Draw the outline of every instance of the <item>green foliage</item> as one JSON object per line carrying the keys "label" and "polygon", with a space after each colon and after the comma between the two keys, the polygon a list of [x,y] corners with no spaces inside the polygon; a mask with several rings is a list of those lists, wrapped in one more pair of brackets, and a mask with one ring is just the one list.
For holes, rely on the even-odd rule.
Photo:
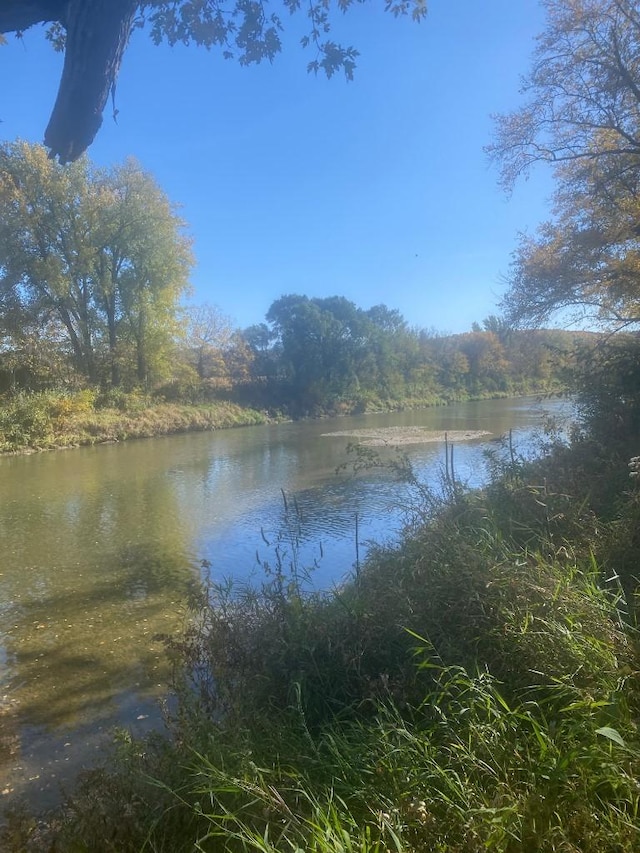
{"label": "green foliage", "polygon": [[0,451],[15,451],[31,449],[44,449],[66,444],[65,433],[74,420],[88,416],[93,412],[97,394],[89,388],[75,393],[52,391],[33,393],[19,392],[8,397],[0,406]]}
{"label": "green foliage", "polygon": [[626,456],[627,451],[637,449],[637,438],[640,433],[640,335],[621,334],[603,341],[597,348],[579,353],[573,383],[578,395],[581,421],[584,433],[590,439],[605,445],[610,454],[614,449]]}
{"label": "green foliage", "polygon": [[[144,842],[152,849],[253,850],[466,851],[474,848],[501,851],[563,849],[614,851],[633,848],[638,843],[636,775],[640,766],[640,754],[624,681],[630,653],[611,601],[593,586],[589,594],[599,615],[595,622],[574,621],[571,632],[550,630],[551,620],[572,615],[563,605],[579,599],[583,585],[566,595],[552,584],[538,591],[540,616],[511,620],[511,607],[538,586],[539,577],[531,574],[528,585],[503,587],[500,613],[514,633],[496,640],[496,648],[518,637],[513,658],[528,649],[528,662],[551,664],[564,680],[543,692],[531,684],[513,692],[513,683],[501,686],[487,670],[489,659],[478,669],[444,662],[431,642],[405,630],[402,651],[397,639],[389,662],[400,663],[409,680],[401,684],[397,668],[363,673],[360,619],[337,599],[328,607],[343,613],[326,628],[345,653],[334,653],[323,638],[325,621],[293,588],[283,594],[290,609],[283,610],[282,590],[265,589],[250,601],[243,597],[244,633],[258,636],[267,649],[235,635],[243,628],[231,617],[227,636],[215,628],[211,641],[206,630],[225,616],[202,601],[197,612],[201,635],[225,660],[238,643],[258,653],[257,659],[238,657],[235,670],[226,671],[208,655],[186,658],[223,690],[213,706],[203,702],[203,692],[183,694],[173,743],[130,744],[124,762],[121,756],[115,776],[91,776],[68,808],[64,836],[93,850],[137,850]],[[305,657],[316,665],[306,673],[322,682],[325,723],[311,726],[300,672],[286,667]],[[374,618],[390,621],[385,609],[390,602],[361,593]],[[331,711],[332,699],[343,705],[345,680],[352,685],[352,713]],[[274,677],[279,668],[286,685],[271,682],[271,702],[266,705],[263,679]],[[447,582],[439,581],[436,592],[439,603],[451,605],[453,598],[441,598]],[[561,636],[568,653],[555,660],[554,645]],[[451,572],[448,580],[458,596],[466,587]],[[548,564],[545,570],[560,584],[563,569]],[[330,674],[337,664],[352,671],[348,679]],[[481,585],[466,591],[467,600],[478,596]],[[367,638],[370,645],[383,639],[382,631]],[[579,666],[586,661],[591,671],[585,680]],[[373,562],[367,572],[390,571]],[[603,655],[607,671],[598,670]],[[150,782],[142,773],[163,781]]]}
{"label": "green foliage", "polygon": [[70,355],[77,371],[91,382],[108,380],[115,386],[123,380],[145,383],[166,376],[178,327],[178,303],[185,290],[191,261],[189,241],[181,235],[183,224],[156,183],[131,160],[108,171],[96,169],[84,159],[65,169],[48,158],[44,148],[20,142],[0,147],[0,300],[6,309],[0,319],[5,351],[20,354],[18,367],[27,363],[25,343],[39,337],[49,341],[48,351]]}
{"label": "green foliage", "polygon": [[[581,362],[586,365],[599,336],[548,330],[532,332],[505,329],[439,337],[409,329],[399,313],[381,304],[364,311],[343,298],[311,300],[306,297],[284,297],[272,305],[271,330],[265,325],[238,334],[211,305],[194,310],[187,329],[174,337],[175,319],[171,320],[171,293],[150,308],[144,301],[145,284],[140,311],[121,315],[113,359],[101,333],[100,347],[91,350],[105,380],[97,390],[82,392],[93,396],[98,411],[111,409],[143,419],[145,409],[166,403],[200,406],[227,402],[271,413],[271,417],[371,412],[442,404],[465,399],[562,390],[579,348]],[[152,414],[145,426],[131,422],[104,428],[104,419],[85,418],[77,392],[85,384],[63,353],[52,339],[46,343],[46,327],[42,336],[29,332],[40,345],[33,351],[25,340],[14,350],[8,349],[0,356],[0,379],[11,393],[25,385],[32,390],[65,388],[68,418],[59,418],[53,411],[55,440],[44,443],[65,445],[174,431],[160,417],[154,427]],[[15,438],[6,447],[44,446]],[[192,418],[178,418],[202,429],[197,411]],[[5,431],[10,428],[8,409],[4,414]],[[5,338],[11,346],[19,341],[17,337]],[[149,369],[159,382],[149,382]]]}
{"label": "green foliage", "polygon": [[38,448],[51,446],[53,437],[53,426],[48,395],[42,394],[27,394],[21,393],[10,399],[8,403],[0,408],[0,449],[7,451],[29,448]]}
{"label": "green foliage", "polygon": [[[172,233],[177,224],[164,197],[131,162],[102,176],[80,162],[65,172],[45,158],[42,149],[20,146],[5,148],[4,157],[16,174],[6,177],[4,203],[12,212],[4,226],[4,239],[13,245],[0,281],[5,310],[1,318],[0,388],[40,390],[52,387],[79,387],[88,379],[104,387],[142,388],[169,401],[200,403],[220,398],[296,416],[355,413],[442,404],[464,399],[562,390],[578,344],[588,348],[595,335],[548,330],[524,332],[509,329],[501,319],[488,318],[486,330],[442,337],[408,327],[400,312],[380,304],[364,310],[343,297],[313,298],[294,294],[281,297],[270,306],[266,323],[238,332],[216,306],[202,305],[180,311],[177,304],[188,262],[187,243]],[[35,214],[45,217],[54,249],[41,258],[35,240]],[[19,171],[29,178],[17,193],[13,181]],[[33,195],[41,199],[34,212],[26,201]]]}
{"label": "green foliage", "polygon": [[183,405],[169,403],[152,398],[141,390],[126,392],[120,388],[111,388],[100,392],[90,389],[72,393],[55,391],[32,393],[19,392],[6,398],[0,406],[0,452],[16,452],[74,446],[184,432],[210,430],[266,422],[264,413],[226,401],[212,399],[206,403]]}
{"label": "green foliage", "polygon": [[139,390],[127,392],[120,388],[109,388],[97,394],[95,402],[96,408],[101,409],[115,409],[124,413],[134,414],[139,413],[149,407],[151,400]]}
{"label": "green foliage", "polygon": [[364,313],[352,303],[341,297],[310,299],[306,296],[288,295],[274,301],[266,315],[273,328],[273,337],[278,341],[281,376],[290,389],[291,396],[305,413],[321,408],[323,402],[358,389],[359,381],[357,374],[367,340],[364,324]]}
{"label": "green foliage", "polygon": [[560,390],[567,383],[564,375],[579,341],[588,346],[589,335],[556,331],[527,332],[510,330],[494,316],[491,330],[448,336],[436,336],[409,328],[400,314],[382,304],[366,310],[341,297],[314,298],[293,294],[278,298],[267,311],[267,324],[247,329],[242,335],[250,354],[248,372],[256,395],[264,394],[296,415],[360,412],[439,404],[463,399]]}

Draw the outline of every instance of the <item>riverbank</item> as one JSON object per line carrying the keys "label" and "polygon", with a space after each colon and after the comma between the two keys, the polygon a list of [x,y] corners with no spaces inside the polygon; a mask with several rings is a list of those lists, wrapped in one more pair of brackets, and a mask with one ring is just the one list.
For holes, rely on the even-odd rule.
{"label": "riverbank", "polygon": [[48,450],[69,448],[141,438],[269,423],[274,420],[266,412],[224,401],[195,404],[172,403],[160,401],[135,393],[124,393],[101,399],[97,392],[85,391],[74,394],[57,394],[52,392],[18,395],[8,400],[0,408],[0,453],[27,453]]}
{"label": "riverbank", "polygon": [[[17,395],[5,398],[0,404],[0,454],[21,454],[124,441],[132,439],[270,423],[283,420],[296,414],[283,411],[269,411],[230,401],[216,400],[205,402],[169,402],[136,392],[109,392],[102,394],[95,390],[86,390],[73,393],[46,392]],[[490,399],[508,399],[509,395],[498,393],[491,395],[453,395],[449,398],[415,397],[398,400],[371,400],[365,408],[358,402],[345,402],[317,412],[315,418],[394,412],[444,406],[459,402]],[[539,393],[562,394],[562,388],[539,389]]]}
{"label": "riverbank", "polygon": [[508,460],[483,492],[467,493],[451,483],[444,496],[421,489],[422,521],[407,529],[400,544],[375,548],[356,576],[331,593],[306,593],[294,555],[251,587],[233,593],[225,585],[210,585],[194,598],[191,626],[184,635],[166,639],[167,651],[176,664],[175,703],[166,734],[141,741],[122,734],[111,766],[91,771],[60,813],[44,824],[16,816],[2,838],[8,851],[57,849],[103,853],[172,850],[338,853],[356,849],[362,853],[466,853],[470,850],[539,853],[555,850],[619,853],[639,846],[640,685],[633,591],[639,556],[637,534],[640,506],[637,477],[629,478],[628,446],[606,447],[583,437],[570,448],[557,444],[545,458],[532,464]]}
{"label": "riverbank", "polygon": [[[484,427],[498,437],[513,428],[516,451],[528,454],[533,434],[547,415],[561,418],[570,408],[560,399],[544,404],[529,400],[493,401],[379,416],[289,422],[258,428],[221,430],[105,445],[69,452],[0,458],[0,526],[4,531],[0,573],[3,607],[0,626],[6,658],[6,691],[15,701],[13,718],[20,734],[20,755],[0,768],[0,787],[15,791],[0,801],[0,811],[25,794],[33,808],[54,806],[60,785],[71,791],[75,769],[96,761],[93,745],[86,747],[91,726],[127,728],[141,735],[138,716],[149,714],[147,688],[159,701],[167,683],[169,666],[161,645],[152,640],[157,634],[178,632],[190,582],[200,577],[202,558],[210,562],[212,578],[233,577],[238,585],[256,571],[256,550],[269,561],[273,550],[263,540],[284,541],[289,528],[280,490],[285,489],[291,510],[298,504],[304,515],[299,563],[312,567],[315,588],[330,589],[359,557],[363,561],[370,541],[385,541],[396,534],[402,521],[405,489],[384,472],[353,476],[366,460],[360,453],[346,451],[355,438],[325,434],[368,425],[395,447],[402,436],[427,439],[447,431],[453,441],[455,426]],[[457,480],[484,478],[483,450],[500,453],[500,444],[480,441],[456,442],[454,457]],[[436,483],[444,466],[444,443],[405,446],[421,479]],[[387,461],[404,458],[381,448]]]}

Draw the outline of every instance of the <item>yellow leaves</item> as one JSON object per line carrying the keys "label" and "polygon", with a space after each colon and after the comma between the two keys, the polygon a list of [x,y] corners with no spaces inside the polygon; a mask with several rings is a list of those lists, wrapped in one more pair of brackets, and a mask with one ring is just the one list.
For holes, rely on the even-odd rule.
{"label": "yellow leaves", "polygon": [[0,146],[0,237],[9,250],[5,261],[11,282],[23,286],[15,295],[32,317],[53,318],[73,349],[75,360],[91,379],[97,353],[107,340],[112,363],[137,346],[139,364],[150,361],[151,351],[155,353],[172,340],[180,297],[187,288],[189,271],[193,261],[190,241],[181,234],[183,225],[162,189],[132,161],[111,169],[96,169],[84,158],[64,168],[49,158],[44,147],[20,142]]}

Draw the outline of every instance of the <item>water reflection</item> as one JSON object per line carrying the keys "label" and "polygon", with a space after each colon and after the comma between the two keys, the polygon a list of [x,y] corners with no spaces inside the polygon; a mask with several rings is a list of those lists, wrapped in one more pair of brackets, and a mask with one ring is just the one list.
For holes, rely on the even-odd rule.
{"label": "water reflection", "polygon": [[[201,558],[210,561],[213,576],[246,577],[257,569],[256,560],[274,560],[260,532],[273,545],[283,533],[283,491],[296,497],[301,524],[296,533],[301,563],[311,566],[322,548],[324,555],[314,576],[317,584],[328,586],[351,568],[356,560],[355,517],[358,513],[360,541],[389,537],[398,526],[409,495],[381,471],[353,477],[335,470],[345,463],[348,438],[327,436],[331,431],[366,427],[421,426],[434,430],[483,429],[497,435],[513,427],[524,441],[542,416],[529,402],[496,401],[397,414],[249,428],[218,433],[192,435],[34,456],[0,459],[0,665],[0,788],[35,792],[38,799],[55,790],[55,780],[65,777],[60,768],[77,767],[102,743],[100,734],[116,723],[137,726],[154,717],[153,702],[168,679],[163,651],[153,636],[180,628],[188,588],[198,580]],[[474,484],[481,482],[483,441],[456,447],[457,476]],[[426,479],[437,478],[444,457],[442,444],[406,447],[415,469]]]}
{"label": "water reflection", "polygon": [[9,778],[0,787],[5,790],[40,775],[34,788],[55,786],[43,778],[42,765],[80,761],[87,744],[80,744],[76,733],[91,719],[93,731],[110,727],[120,717],[124,696],[132,691],[136,698],[129,713],[145,717],[140,709],[167,679],[167,667],[161,645],[152,638],[159,632],[172,632],[179,626],[186,590],[198,575],[189,557],[185,533],[174,521],[179,508],[170,489],[157,488],[156,478],[144,466],[129,473],[112,470],[94,450],[76,463],[72,453],[3,460],[1,485],[3,554],[0,563],[1,639],[5,659],[0,694],[6,698],[0,711],[0,753],[8,764]]}

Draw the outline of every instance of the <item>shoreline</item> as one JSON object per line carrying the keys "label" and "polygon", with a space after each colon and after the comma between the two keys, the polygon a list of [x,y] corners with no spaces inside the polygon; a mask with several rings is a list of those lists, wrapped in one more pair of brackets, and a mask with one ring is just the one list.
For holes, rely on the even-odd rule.
{"label": "shoreline", "polygon": [[[328,411],[312,416],[294,417],[225,401],[205,404],[173,403],[162,402],[149,404],[137,396],[129,409],[107,407],[94,409],[78,404],[79,411],[73,411],[75,398],[60,395],[42,406],[47,431],[39,435],[29,435],[26,427],[20,437],[24,444],[15,447],[16,440],[5,426],[4,439],[0,420],[0,457],[20,456],[130,441],[135,439],[163,437],[194,432],[211,432],[224,429],[308,420],[321,420],[445,407],[462,403],[487,400],[539,398],[563,396],[564,391],[547,389],[525,394],[476,396],[452,400],[441,400],[429,403],[407,400],[405,405],[397,401],[385,408],[377,408],[361,412],[355,407],[338,411]],[[395,437],[395,443],[406,444],[445,440],[445,431],[437,436],[426,437],[422,435]],[[386,436],[368,435],[373,431],[367,430],[362,443],[372,446],[383,446],[389,443]],[[449,431],[450,440],[472,440],[483,435],[468,435],[468,431]],[[66,401],[71,413],[56,414],[56,407],[60,407],[60,399]],[[16,434],[22,428],[18,420],[10,423],[10,429]],[[344,433],[360,439],[357,430]],[[9,406],[0,406],[0,415]]]}
{"label": "shoreline", "polygon": [[177,404],[161,403],[149,405],[138,405],[135,410],[124,411],[109,407],[74,414],[60,418],[51,415],[47,435],[27,441],[21,446],[5,446],[11,443],[5,432],[4,448],[0,431],[0,457],[32,455],[44,452],[68,450],[105,444],[116,444],[132,440],[199,432],[212,432],[222,429],[269,424],[279,420],[265,412],[231,403],[222,402],[215,404]]}

